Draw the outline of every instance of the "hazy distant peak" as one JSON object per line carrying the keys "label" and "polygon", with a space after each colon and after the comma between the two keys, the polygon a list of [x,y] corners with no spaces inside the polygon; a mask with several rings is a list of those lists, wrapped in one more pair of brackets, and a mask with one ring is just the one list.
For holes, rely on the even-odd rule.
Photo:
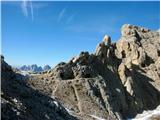
{"label": "hazy distant peak", "polygon": [[33,64],[31,65],[24,65],[18,68],[19,70],[24,71],[38,72],[46,71],[51,69],[52,68],[48,65],[46,65],[42,68],[43,67],[36,65],[38,64]]}

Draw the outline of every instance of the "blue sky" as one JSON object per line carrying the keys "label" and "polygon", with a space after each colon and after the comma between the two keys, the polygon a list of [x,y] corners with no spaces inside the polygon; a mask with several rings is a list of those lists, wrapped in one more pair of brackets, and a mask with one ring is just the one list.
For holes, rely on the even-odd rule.
{"label": "blue sky", "polygon": [[5,60],[10,64],[14,66],[26,64],[27,65],[32,64],[36,64],[44,66],[46,64],[53,66],[62,61],[66,61],[70,60],[73,56],[77,55],[82,51],[89,51],[90,53],[94,52],[96,46],[102,39],[105,34],[110,35],[113,41],[117,41],[120,36],[120,29],[123,24],[127,23],[141,26],[156,30],[160,28],[160,2],[57,2],[52,1],[48,2],[2,2],[1,10],[2,34],[2,54],[5,56]]}

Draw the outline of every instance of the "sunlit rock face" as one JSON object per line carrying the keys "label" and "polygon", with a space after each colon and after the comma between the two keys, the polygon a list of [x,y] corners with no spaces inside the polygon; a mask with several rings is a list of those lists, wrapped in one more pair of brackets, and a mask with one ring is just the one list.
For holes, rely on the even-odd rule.
{"label": "sunlit rock face", "polygon": [[38,75],[30,76],[26,82],[31,88],[57,100],[73,115],[78,119],[83,120],[105,119],[112,120],[133,118],[137,116],[136,115],[141,113],[145,110],[151,110],[155,109],[160,103],[160,37],[159,32],[136,26],[127,24],[122,26],[121,31],[122,37],[115,43],[111,43],[111,36],[105,35],[102,41],[98,44],[96,48],[95,53],[91,54],[85,51],[81,52],[78,56],[73,57],[68,63],[61,62],[54,68],[48,71],[46,71]]}

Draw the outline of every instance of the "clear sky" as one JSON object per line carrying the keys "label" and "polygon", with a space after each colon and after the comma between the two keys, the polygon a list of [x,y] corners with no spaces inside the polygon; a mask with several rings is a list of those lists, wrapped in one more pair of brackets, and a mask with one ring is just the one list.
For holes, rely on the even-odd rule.
{"label": "clear sky", "polygon": [[105,34],[111,35],[112,41],[116,41],[120,36],[120,29],[123,24],[127,23],[141,26],[156,30],[160,28],[160,2],[55,2],[2,2],[2,12],[1,16],[2,32],[2,53],[8,63],[15,66],[20,65],[27,64],[25,65],[34,64],[45,66],[43,65],[48,64],[53,66],[62,61],[68,61],[72,57],[79,54],[81,50],[82,51],[89,51],[90,53],[94,52],[96,46],[102,39]]}

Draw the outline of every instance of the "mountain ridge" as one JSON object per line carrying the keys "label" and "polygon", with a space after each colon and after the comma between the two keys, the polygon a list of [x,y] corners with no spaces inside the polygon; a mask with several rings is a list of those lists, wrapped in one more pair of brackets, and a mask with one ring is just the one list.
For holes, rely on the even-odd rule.
{"label": "mountain ridge", "polygon": [[43,67],[36,65],[38,64],[33,64],[31,65],[24,65],[20,67],[17,67],[18,70],[32,72],[41,72],[50,70],[52,68],[48,65],[46,65],[42,68]]}
{"label": "mountain ridge", "polygon": [[[40,74],[30,75],[25,82],[29,87],[49,97],[49,98],[53,98],[60,102],[67,110],[70,115],[76,117],[72,119],[87,120],[92,120],[100,118],[108,120],[118,120],[132,118],[141,113],[145,110],[152,110],[156,108],[160,103],[160,33],[149,29],[128,24],[124,24],[121,29],[121,35],[120,39],[116,42],[112,44],[111,36],[105,35],[102,41],[98,44],[94,53],[90,54],[86,51],[82,51],[78,56],[74,57],[69,61],[67,63],[63,62],[60,63],[52,69],[41,73]],[[5,86],[2,90],[7,92]],[[3,84],[5,83],[5,79]],[[48,120],[47,118],[44,119]]]}
{"label": "mountain ridge", "polygon": [[[58,64],[57,66],[47,73],[37,76],[39,78],[34,77],[30,82],[38,89],[42,92],[48,94],[46,95],[57,97],[65,106],[69,106],[74,111],[83,114],[83,113],[92,114],[106,119],[110,116],[115,119],[123,119],[135,117],[136,114],[141,113],[145,109],[154,109],[158,105],[160,100],[159,83],[160,78],[159,75],[159,53],[160,49],[159,32],[152,31],[148,29],[132,25],[126,24],[122,26],[121,31],[122,36],[116,43],[112,43],[110,36],[106,35],[100,44],[98,44],[96,48],[95,53],[91,54],[87,52],[82,52],[77,56],[72,58],[69,62],[65,63],[63,62]],[[42,83],[42,87],[40,86],[41,80],[47,83]],[[39,83],[35,83],[31,81],[36,81],[36,80],[37,79]],[[105,113],[109,110],[109,114]],[[154,52],[151,55],[150,51]],[[74,98],[75,96],[75,100],[69,98]],[[45,88],[44,90],[40,88]],[[96,113],[94,112],[96,109]]]}

